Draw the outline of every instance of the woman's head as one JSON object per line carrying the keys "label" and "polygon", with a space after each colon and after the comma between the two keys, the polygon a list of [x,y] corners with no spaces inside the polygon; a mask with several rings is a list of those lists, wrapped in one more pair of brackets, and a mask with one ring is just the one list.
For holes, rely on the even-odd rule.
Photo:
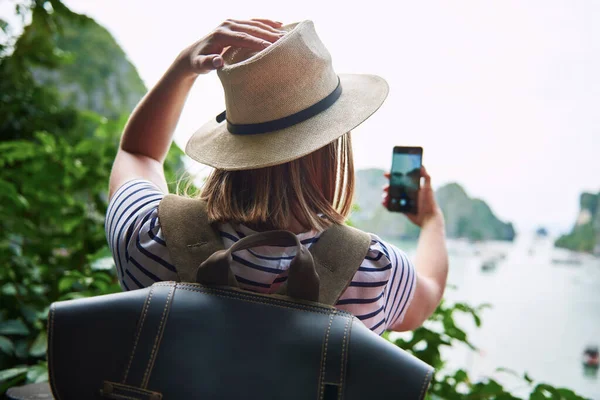
{"label": "woman's head", "polygon": [[321,230],[333,223],[342,223],[351,210],[354,187],[354,171],[350,133],[347,133],[329,144],[305,156],[283,164],[256,169],[230,171],[215,169],[206,180],[200,198],[206,201],[209,218],[213,221],[242,223],[267,229],[288,229],[291,222],[295,219],[303,228]]}
{"label": "woman's head", "polygon": [[224,65],[218,71],[225,96],[225,111],[208,121],[193,134],[186,146],[186,154],[194,160],[217,169],[230,171],[256,169],[283,164],[327,146],[346,133],[351,131],[372,115],[382,104],[388,93],[388,86],[384,79],[375,75],[357,74],[338,74],[333,68],[331,55],[318,36],[311,20],[281,27],[288,32],[273,44],[258,52],[247,48],[234,46],[223,54]]}

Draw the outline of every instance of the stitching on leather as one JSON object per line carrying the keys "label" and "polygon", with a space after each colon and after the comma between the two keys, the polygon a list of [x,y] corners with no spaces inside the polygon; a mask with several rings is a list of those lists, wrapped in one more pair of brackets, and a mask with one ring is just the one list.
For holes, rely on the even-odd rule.
{"label": "stitching on leather", "polygon": [[142,318],[141,318],[134,342],[134,344],[129,360],[128,365],[125,371],[122,383],[125,384],[133,361],[137,346],[143,327],[152,297],[154,292],[154,288],[152,286],[145,301],[145,302],[142,314]]}
{"label": "stitching on leather", "polygon": [[[317,393],[318,397],[316,398],[319,399],[320,397],[320,390],[322,383],[323,378],[322,377],[322,372],[323,358],[325,354],[325,349],[324,351],[325,345],[325,340],[323,340],[321,352],[321,357],[319,365],[319,371],[317,377],[318,377],[317,388],[318,392]],[[330,316],[330,320],[331,322],[331,318]]]}
{"label": "stitching on leather", "polygon": [[133,392],[144,395],[149,396],[153,394],[157,394],[162,395],[161,393],[148,390],[124,384],[112,382],[110,381],[106,381],[104,382],[109,383],[115,387],[115,389],[119,389]]}
{"label": "stitching on leather", "polygon": [[203,290],[191,287],[179,287],[178,285],[178,289],[191,291],[196,292],[204,293],[210,295],[227,298],[230,298],[239,300],[246,301],[253,303],[264,304],[272,306],[281,308],[285,308],[300,311],[311,312],[318,313],[326,315],[332,315],[338,311],[334,310],[330,313],[323,311],[317,311],[319,310],[292,307],[276,304],[265,301],[257,300],[259,299],[252,300],[252,297],[241,297],[233,294],[227,293],[221,294],[217,293],[213,293],[212,290]]}
{"label": "stitching on leather", "polygon": [[343,390],[345,386],[345,381],[344,368],[346,364],[346,360],[347,352],[346,352],[349,341],[350,340],[346,341],[350,326],[352,319],[347,317],[344,331],[344,335],[342,343],[342,354],[341,358],[340,377],[340,389],[338,393],[338,400],[341,400],[343,397]]}
{"label": "stitching on leather", "polygon": [[[181,283],[166,281],[153,284],[153,286],[166,286],[187,287],[208,293],[214,291],[223,293],[251,298],[268,300],[268,301],[281,304],[288,304],[290,303],[280,299],[274,298],[266,294],[252,293],[248,292],[242,293],[224,290],[217,288],[194,283]],[[298,307],[302,307],[320,312],[324,312],[328,314],[335,310],[340,315],[351,317],[355,316],[351,313],[337,308],[331,305],[325,305],[321,307],[297,303],[292,303]],[[288,282],[284,282],[285,285]]]}
{"label": "stitching on leather", "polygon": [[[283,304],[289,304],[277,299],[271,299],[267,297],[261,297],[224,291],[214,288],[208,288],[189,285],[177,284],[177,288],[190,291],[195,291],[217,296],[230,298],[269,305],[277,307],[303,311],[319,313],[327,315],[331,315],[333,313],[340,315],[350,316],[352,315],[342,310],[336,309],[334,308],[325,310],[321,309],[294,303],[294,307],[288,306]],[[161,286],[170,286],[168,285],[154,284]],[[222,295],[216,294],[221,293]]]}
{"label": "stitching on leather", "polygon": [[185,247],[191,248],[204,246],[205,245],[209,243],[207,242],[197,242],[199,243],[191,244],[190,244]]}
{"label": "stitching on leather", "polygon": [[53,358],[54,354],[53,340],[54,338],[54,323],[55,309],[55,305],[51,305],[50,312],[50,326],[49,333],[50,349],[50,353],[52,356],[49,361],[49,365],[53,367],[50,368],[51,385],[51,389],[53,393],[57,400],[60,400],[59,392],[57,387],[56,389],[56,383],[53,366],[54,366]]}
{"label": "stitching on leather", "polygon": [[113,393],[107,394],[102,393],[102,395],[106,398],[119,399],[136,400],[140,400],[140,398],[137,398]]}
{"label": "stitching on leather", "polygon": [[154,344],[151,352],[146,370],[142,382],[142,388],[145,389],[147,385],[149,380],[150,374],[153,368],[163,335],[165,326],[166,326],[165,321],[168,315],[170,308],[172,298],[175,291],[175,286],[172,286],[167,297],[166,302],[158,329]]}
{"label": "stitching on leather", "polygon": [[428,382],[430,382],[430,380],[429,376],[432,374],[433,370],[429,370],[431,371],[428,371],[424,378],[423,383],[421,390],[421,392],[419,398],[421,400],[423,399],[426,391],[426,389],[428,386]]}
{"label": "stitching on leather", "polygon": [[323,262],[321,262],[321,266],[331,272],[334,272],[334,268],[331,267],[327,264]]}
{"label": "stitching on leather", "polygon": [[319,399],[322,400],[324,396],[324,392],[325,382],[324,384],[326,367],[327,355],[328,341],[332,323],[335,316],[335,311],[330,317],[328,327],[326,333],[324,344],[324,349],[322,358],[322,362],[320,370],[321,382],[319,390],[320,390]]}

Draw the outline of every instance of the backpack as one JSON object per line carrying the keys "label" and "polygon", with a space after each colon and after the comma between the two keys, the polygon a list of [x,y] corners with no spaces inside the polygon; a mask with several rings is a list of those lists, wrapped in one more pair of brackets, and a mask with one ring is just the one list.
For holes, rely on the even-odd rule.
{"label": "backpack", "polygon": [[[423,399],[434,371],[431,367],[372,332],[351,314],[333,307],[348,285],[369,249],[370,235],[348,226],[332,225],[308,251],[293,233],[286,231],[268,231],[244,237],[225,250],[218,232],[208,223],[205,202],[169,195],[159,204],[159,219],[167,245],[181,282],[159,282],[148,288],[115,294],[53,303],[49,311],[48,338],[48,357],[51,387],[55,398],[61,400],[84,399],[294,399],[345,400],[366,399]],[[263,245],[296,246],[296,255],[290,265],[288,278],[276,294],[266,295],[240,289],[230,267],[233,252]],[[19,397],[18,387],[8,393],[10,399],[32,399],[40,397]]]}

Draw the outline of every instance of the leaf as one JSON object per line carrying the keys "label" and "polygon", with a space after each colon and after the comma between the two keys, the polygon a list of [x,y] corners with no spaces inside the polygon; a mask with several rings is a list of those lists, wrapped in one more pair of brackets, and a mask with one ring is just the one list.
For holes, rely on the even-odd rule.
{"label": "leaf", "polygon": [[42,318],[45,316],[41,314],[38,310],[33,307],[29,305],[23,305],[21,308],[21,313],[22,315],[29,324],[34,324]]}
{"label": "leaf", "polygon": [[29,367],[25,366],[19,366],[13,368],[2,370],[0,372],[0,382],[2,382],[26,373]]}
{"label": "leaf", "polygon": [[64,293],[70,291],[72,288],[73,283],[77,280],[74,276],[68,275],[70,276],[66,276],[59,280],[58,289],[60,293]]}
{"label": "leaf", "polygon": [[28,356],[28,350],[29,344],[26,338],[20,338],[16,340],[15,341],[15,356],[20,359],[26,359]]}
{"label": "leaf", "polygon": [[10,296],[14,296],[18,293],[17,292],[15,285],[11,282],[10,282],[3,285],[1,291],[3,295]]}
{"label": "leaf", "polygon": [[562,398],[568,400],[586,400],[586,399],[578,395],[572,391],[573,390],[562,388],[557,389],[557,390],[561,397]]}
{"label": "leaf", "polygon": [[463,382],[468,382],[469,380],[468,374],[464,371],[465,370],[460,369],[454,374],[454,378],[458,383]]}
{"label": "leaf", "polygon": [[41,357],[46,354],[47,346],[47,336],[46,332],[42,329],[32,344],[29,350],[29,355],[33,357]]}
{"label": "leaf", "polygon": [[24,336],[29,334],[30,332],[26,325],[20,320],[10,320],[6,321],[0,322],[0,334],[5,335],[22,335]]}
{"label": "leaf", "polygon": [[92,270],[109,271],[113,269],[115,265],[114,263],[114,259],[111,254],[111,256],[97,259],[91,263],[90,267],[91,265]]}
{"label": "leaf", "polygon": [[26,376],[29,383],[34,383],[43,382],[48,380],[48,369],[44,362],[33,366],[32,365],[29,369]]}
{"label": "leaf", "polygon": [[499,372],[503,372],[511,375],[517,377],[521,375],[517,373],[517,372],[512,369],[511,369],[504,367],[499,367],[494,371]]}
{"label": "leaf", "polygon": [[0,336],[0,350],[6,354],[10,356],[14,354],[14,343],[10,339],[5,336]]}

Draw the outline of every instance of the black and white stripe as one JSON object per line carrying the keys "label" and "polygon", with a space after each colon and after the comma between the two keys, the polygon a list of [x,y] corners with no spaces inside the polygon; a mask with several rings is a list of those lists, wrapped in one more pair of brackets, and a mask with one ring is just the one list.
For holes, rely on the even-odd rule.
{"label": "black and white stripe", "polygon": [[[148,286],[157,281],[179,280],[170,258],[158,219],[158,204],[164,195],[151,181],[135,180],[125,183],[113,196],[106,217],[106,235],[114,258],[120,282],[125,291]],[[414,267],[404,252],[372,234],[371,248],[349,285],[336,306],[357,316],[368,327],[380,335],[387,328],[402,321],[415,290],[416,278]],[[242,288],[263,293],[274,293],[287,278],[288,270],[295,248],[282,246],[263,246],[238,252],[234,256],[232,269]],[[236,240],[255,232],[246,226],[226,223],[220,225],[220,233],[225,247],[231,246]],[[313,231],[297,235],[308,248],[319,240],[320,233]]]}

